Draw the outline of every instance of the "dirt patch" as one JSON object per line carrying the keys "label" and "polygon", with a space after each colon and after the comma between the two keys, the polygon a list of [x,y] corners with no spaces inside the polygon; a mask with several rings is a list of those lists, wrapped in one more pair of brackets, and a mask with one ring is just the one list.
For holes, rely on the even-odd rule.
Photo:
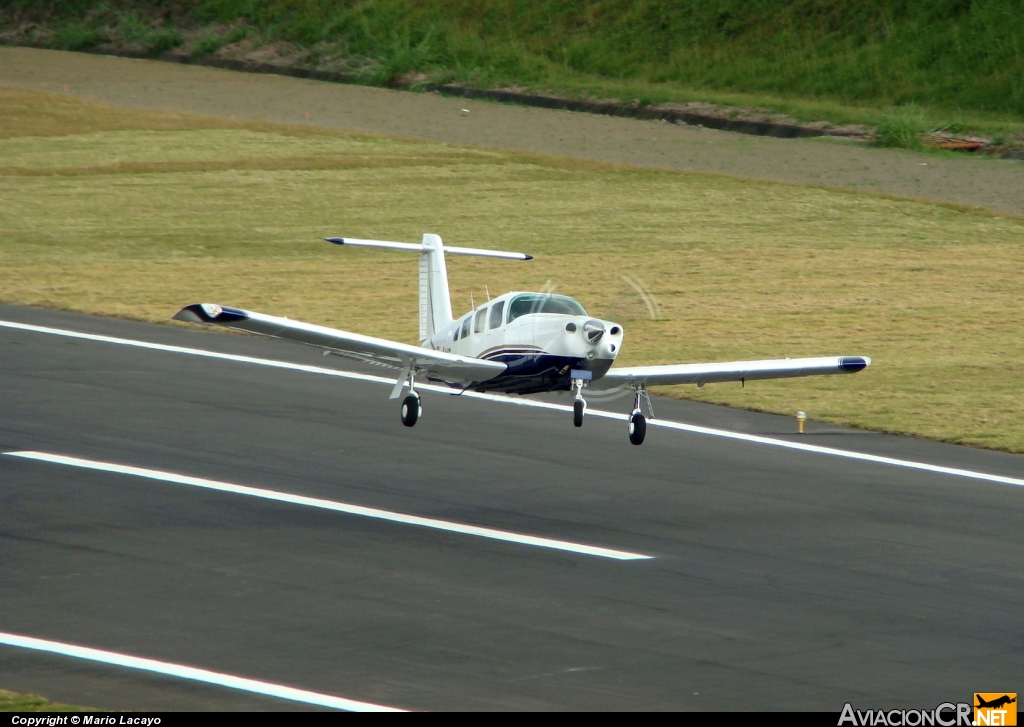
{"label": "dirt patch", "polygon": [[271,75],[251,74],[164,62],[25,48],[0,47],[0,84],[94,99],[127,107],[182,111],[218,116],[323,126],[444,142],[552,154],[624,164],[824,186],[981,207],[1002,213],[1024,215],[1024,166],[1017,161],[935,155],[871,148],[859,141],[838,138],[796,139],[750,137],[696,126],[508,105],[423,93],[344,85]]}

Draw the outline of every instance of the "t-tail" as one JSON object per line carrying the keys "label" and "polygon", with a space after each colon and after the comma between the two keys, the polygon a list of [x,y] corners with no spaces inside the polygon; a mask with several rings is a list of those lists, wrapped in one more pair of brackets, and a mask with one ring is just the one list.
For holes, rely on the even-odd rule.
{"label": "t-tail", "polygon": [[457,247],[445,247],[437,234],[424,234],[422,244],[347,238],[325,238],[330,242],[341,245],[387,248],[419,252],[419,337],[422,344],[428,342],[435,334],[448,326],[453,320],[445,258],[446,254],[479,256],[521,260],[530,260],[532,256],[521,253]]}

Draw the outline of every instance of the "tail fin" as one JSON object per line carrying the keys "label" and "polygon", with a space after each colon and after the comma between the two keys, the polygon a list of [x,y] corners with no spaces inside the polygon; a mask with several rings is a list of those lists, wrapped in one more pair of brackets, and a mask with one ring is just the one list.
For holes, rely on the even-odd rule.
{"label": "tail fin", "polygon": [[458,247],[445,247],[440,237],[434,234],[424,234],[422,244],[343,238],[325,238],[334,244],[406,250],[419,252],[419,336],[422,344],[453,321],[445,259],[445,253],[452,254],[503,258],[507,259],[528,260],[533,258],[527,254]]}
{"label": "tail fin", "polygon": [[419,334],[421,342],[426,342],[453,320],[445,259],[445,251],[441,238],[434,234],[424,234],[422,245],[423,250],[419,259]]}

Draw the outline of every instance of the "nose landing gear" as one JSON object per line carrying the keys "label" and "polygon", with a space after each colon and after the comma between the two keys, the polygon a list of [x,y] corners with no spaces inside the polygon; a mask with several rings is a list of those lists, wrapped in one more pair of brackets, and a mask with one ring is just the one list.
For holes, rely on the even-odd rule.
{"label": "nose landing gear", "polygon": [[586,408],[586,402],[582,395],[582,391],[585,381],[590,380],[592,376],[591,372],[575,370],[571,372],[572,379],[572,384],[575,391],[575,397],[573,405],[573,422],[575,427],[582,427]]}
{"label": "nose landing gear", "polygon": [[573,412],[573,422],[575,427],[582,427],[583,423],[586,406],[586,402],[582,398],[578,398],[574,401]]}

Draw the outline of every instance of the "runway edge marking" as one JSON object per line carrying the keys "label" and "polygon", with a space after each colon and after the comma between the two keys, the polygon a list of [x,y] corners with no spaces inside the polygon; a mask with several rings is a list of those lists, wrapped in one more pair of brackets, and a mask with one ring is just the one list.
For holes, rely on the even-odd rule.
{"label": "runway edge marking", "polygon": [[235,484],[156,470],[33,451],[5,452],[6,456],[132,476],[298,505],[409,525],[502,541],[622,561],[649,560],[652,556],[566,541],[423,517],[278,491]]}
{"label": "runway edge marking", "polygon": [[[1016,486],[1024,486],[1024,479],[1004,476],[895,458],[790,441],[658,419],[649,419],[648,425],[811,453],[838,457],[898,467]],[[327,368],[196,349],[79,332],[0,320],[1,327],[189,355],[219,359],[377,383],[394,387],[394,379]],[[567,412],[572,411],[571,406],[466,391],[463,396],[506,404]],[[587,408],[588,416],[627,421],[628,415]],[[418,385],[417,390],[427,390],[452,395],[452,390],[446,387],[431,385]]]}
{"label": "runway edge marking", "polygon": [[10,633],[0,632],[0,645],[4,645],[51,653],[75,658],[191,680],[296,702],[354,712],[401,712],[406,710],[319,693],[203,669],[108,651]]}

